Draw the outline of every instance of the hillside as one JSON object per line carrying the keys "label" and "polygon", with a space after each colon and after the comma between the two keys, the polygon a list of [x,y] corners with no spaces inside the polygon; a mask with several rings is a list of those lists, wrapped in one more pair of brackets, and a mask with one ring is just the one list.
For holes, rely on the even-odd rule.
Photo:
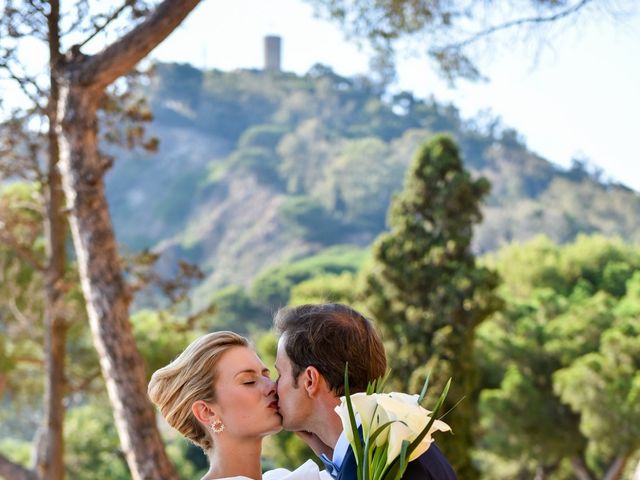
{"label": "hillside", "polygon": [[155,118],[149,130],[161,140],[160,151],[152,156],[120,155],[107,180],[109,199],[119,240],[129,249],[152,247],[163,251],[161,267],[171,269],[177,258],[186,258],[199,264],[208,275],[204,287],[208,290],[230,284],[249,285],[256,275],[268,267],[313,255],[331,246],[347,244],[365,248],[385,227],[385,215],[391,196],[401,188],[405,170],[417,146],[435,132],[448,132],[459,142],[468,168],[476,175],[484,175],[492,182],[492,192],[484,208],[484,221],[476,231],[475,250],[483,253],[542,233],[560,243],[572,241],[580,232],[618,235],[629,241],[640,242],[640,195],[622,185],[603,183],[580,162],[565,171],[527,149],[518,132],[502,127],[498,121],[463,120],[454,106],[416,98],[407,92],[384,100],[377,86],[365,78],[343,78],[324,66],[315,66],[304,76],[256,71],[204,72],[186,65],[160,64],[146,90]]}

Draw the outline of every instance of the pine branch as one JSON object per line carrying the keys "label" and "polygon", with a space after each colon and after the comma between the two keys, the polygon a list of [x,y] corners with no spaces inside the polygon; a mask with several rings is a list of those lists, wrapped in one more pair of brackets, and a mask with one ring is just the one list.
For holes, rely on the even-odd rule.
{"label": "pine branch", "polygon": [[46,16],[46,14],[45,10],[42,6],[42,2],[38,1],[30,0],[27,2],[33,9],[33,10],[41,14],[41,15]]}
{"label": "pine branch", "polygon": [[33,357],[18,357],[13,359],[14,363],[19,363],[36,365],[44,367],[45,363],[42,359]]}
{"label": "pine branch", "polygon": [[[10,246],[21,259],[37,270],[43,272],[45,271],[45,266],[34,256],[32,251],[19,243],[14,237],[5,233],[0,230],[0,242],[4,243]],[[4,228],[4,223],[0,218],[0,229]]]}
{"label": "pine branch", "polygon": [[465,39],[460,42],[450,44],[440,50],[444,51],[459,50],[483,38],[504,30],[507,30],[512,28],[530,24],[539,24],[552,23],[556,21],[569,16],[577,12],[594,0],[580,0],[578,3],[554,14],[546,16],[537,16],[520,18],[496,25],[476,33]]}
{"label": "pine branch", "polygon": [[615,459],[611,464],[608,469],[602,480],[616,480],[620,479],[627,461],[629,457],[622,455],[618,455]]}
{"label": "pine branch", "polygon": [[25,327],[25,329],[31,329],[35,325],[35,321],[23,313],[16,304],[15,299],[11,299],[8,303],[9,309],[15,318],[17,319],[21,326]]}
{"label": "pine branch", "polygon": [[104,88],[118,78],[128,72],[154,48],[170,34],[198,4],[200,0],[164,0],[145,21],[113,43],[100,53],[87,59],[81,65],[78,75],[79,82],[83,85]]}
{"label": "pine branch", "polygon": [[591,473],[589,469],[581,457],[576,456],[576,457],[571,458],[570,462],[573,468],[575,474],[578,480],[593,480],[592,471]]}
{"label": "pine branch", "polygon": [[101,25],[94,25],[95,29],[86,39],[77,45],[78,49],[79,48],[85,45],[94,38],[101,32],[105,30],[108,25],[109,25],[119,17],[121,13],[125,11],[129,7],[133,5],[135,0],[125,0],[122,6],[121,6],[110,15],[105,20]]}
{"label": "pine branch", "polygon": [[[0,69],[5,70],[9,78],[13,80],[18,84],[22,91],[36,107],[39,112],[44,112],[44,109],[40,103],[41,98],[45,98],[45,92],[40,87],[34,79],[27,76],[20,76],[15,72],[5,57],[4,61],[0,65]],[[37,95],[28,89],[29,85],[35,90]]]}
{"label": "pine branch", "polygon": [[34,471],[26,468],[19,464],[12,461],[0,453],[0,477],[9,480],[36,480],[36,475]]}

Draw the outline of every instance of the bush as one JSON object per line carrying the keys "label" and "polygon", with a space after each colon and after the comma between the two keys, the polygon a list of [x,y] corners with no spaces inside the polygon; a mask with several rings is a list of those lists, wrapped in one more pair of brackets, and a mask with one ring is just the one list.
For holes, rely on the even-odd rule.
{"label": "bush", "polygon": [[305,240],[318,242],[327,245],[336,239],[341,237],[346,227],[318,202],[305,196],[292,197],[287,198],[280,208],[280,212],[291,229],[293,233],[302,236]]}
{"label": "bush", "polygon": [[275,151],[277,145],[281,139],[289,130],[288,126],[273,124],[263,124],[261,125],[253,126],[244,131],[238,142],[238,148],[260,148],[272,151]]}
{"label": "bush", "polygon": [[251,289],[251,295],[253,302],[271,311],[289,303],[291,289],[296,285],[313,277],[326,274],[338,274],[344,272],[357,272],[364,261],[366,255],[366,251],[350,246],[338,246],[326,250],[315,256],[298,261],[270,268],[260,273],[256,278]]}

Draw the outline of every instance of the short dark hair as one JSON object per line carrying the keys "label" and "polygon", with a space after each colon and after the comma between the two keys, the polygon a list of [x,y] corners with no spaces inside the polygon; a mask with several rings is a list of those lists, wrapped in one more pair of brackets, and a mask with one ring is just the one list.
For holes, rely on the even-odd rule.
{"label": "short dark hair", "polygon": [[295,387],[300,374],[309,366],[313,366],[323,375],[332,390],[338,395],[344,395],[344,379],[345,363],[349,364],[349,384],[351,392],[360,392],[366,390],[368,383],[385,375],[387,366],[385,351],[380,337],[369,320],[351,307],[341,304],[309,304],[299,306],[282,308],[276,313],[274,322],[277,330],[284,338],[286,352],[292,364],[292,372]]}

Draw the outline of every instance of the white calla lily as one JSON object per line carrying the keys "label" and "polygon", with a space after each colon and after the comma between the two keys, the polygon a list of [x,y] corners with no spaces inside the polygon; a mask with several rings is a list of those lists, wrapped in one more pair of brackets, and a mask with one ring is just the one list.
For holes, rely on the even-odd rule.
{"label": "white calla lily", "polygon": [[[419,402],[420,396],[398,392],[378,393],[382,387],[380,382],[376,381],[368,387],[369,393],[358,393],[348,396],[353,412],[350,416],[346,397],[341,397],[341,403],[335,409],[341,420],[345,434],[356,455],[358,478],[364,480],[375,478],[381,480],[388,480],[402,474],[408,462],[412,461],[427,451],[433,441],[432,434],[438,431],[450,431],[450,426],[439,420],[432,420],[432,412],[422,407]],[[413,446],[413,451],[402,459],[399,464],[394,463],[401,453],[404,440]],[[442,392],[434,410],[435,414],[440,408],[448,392],[450,384],[450,379]],[[353,429],[359,420],[362,430],[357,436]],[[345,391],[348,392],[348,366],[345,370]],[[378,432],[374,442],[371,438]],[[429,430],[425,431],[430,422]],[[421,436],[418,444],[416,440]]]}
{"label": "white calla lily", "polygon": [[[432,434],[437,431],[447,432],[451,430],[449,426],[446,423],[439,420],[435,420],[428,432],[416,448],[409,457],[409,461],[413,461],[424,453],[429,447],[433,441]],[[430,421],[430,417],[428,420]]]}
{"label": "white calla lily", "polygon": [[[361,423],[363,431],[364,438],[369,438],[371,434],[377,430],[381,425],[389,421],[389,419],[385,411],[378,406],[378,394],[357,393],[350,396],[354,413]],[[340,405],[335,408],[336,413],[339,415],[346,435],[351,444],[353,437],[345,397],[342,397]],[[376,445],[380,446],[385,443],[388,435],[388,430],[385,429],[376,439]]]}
{"label": "white calla lily", "polygon": [[[355,413],[359,415],[365,438],[367,438],[372,430],[372,424],[374,421],[374,414],[377,408],[377,394],[369,395],[365,393],[358,393],[351,396],[352,405]],[[346,409],[346,402],[345,407]]]}
{"label": "white calla lily", "polygon": [[400,392],[391,392],[386,395],[389,397],[400,401],[409,405],[419,406],[418,399],[419,401],[419,394],[408,394]]}
{"label": "white calla lily", "polygon": [[342,397],[341,404],[335,407],[335,412],[339,415],[343,428],[346,438],[352,446],[354,442],[354,434],[351,426],[348,409],[346,404],[345,397]]}
{"label": "white calla lily", "polygon": [[[387,395],[378,395],[378,404],[386,413],[390,420],[397,420],[391,426],[389,437],[389,449],[387,455],[387,466],[399,455],[403,439],[412,443],[426,427],[431,419],[429,411],[417,404],[417,395],[415,402],[410,395],[394,393]],[[416,459],[428,449],[432,441],[432,434],[436,431],[449,431],[450,427],[445,423],[436,419],[431,426],[429,431],[409,457],[409,461]]]}
{"label": "white calla lily", "polygon": [[400,455],[403,441],[406,440],[410,442],[414,433],[410,428],[400,421],[397,421],[390,425],[386,465],[388,465]]}

